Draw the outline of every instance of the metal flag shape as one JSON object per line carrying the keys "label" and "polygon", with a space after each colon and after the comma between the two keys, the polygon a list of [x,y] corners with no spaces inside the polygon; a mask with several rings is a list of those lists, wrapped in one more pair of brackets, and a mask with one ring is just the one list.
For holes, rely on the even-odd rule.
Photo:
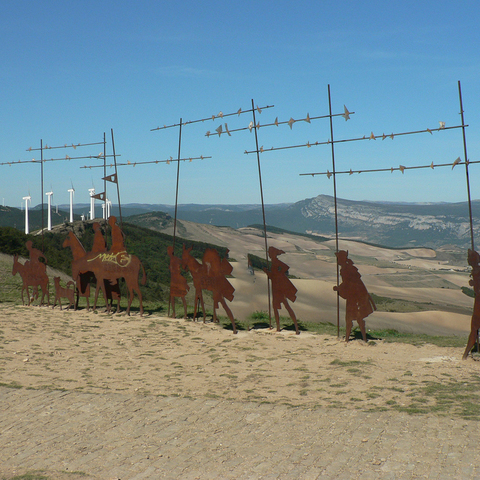
{"label": "metal flag shape", "polygon": [[104,180],[113,183],[117,184],[118,182],[118,177],[116,173],[115,173],[102,178],[102,180]]}
{"label": "metal flag shape", "polygon": [[92,198],[97,199],[102,201],[106,201],[104,200],[106,199],[105,192],[101,192],[101,193],[93,195],[92,194]]}

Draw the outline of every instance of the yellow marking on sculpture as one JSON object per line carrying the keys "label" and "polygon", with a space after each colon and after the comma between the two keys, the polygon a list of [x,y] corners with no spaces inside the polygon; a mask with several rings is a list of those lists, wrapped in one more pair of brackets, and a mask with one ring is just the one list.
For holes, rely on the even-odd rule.
{"label": "yellow marking on sculpture", "polygon": [[122,268],[126,267],[130,264],[133,256],[129,254],[125,251],[115,253],[100,253],[95,257],[86,261],[91,262],[100,259],[101,263],[106,262],[115,264]]}

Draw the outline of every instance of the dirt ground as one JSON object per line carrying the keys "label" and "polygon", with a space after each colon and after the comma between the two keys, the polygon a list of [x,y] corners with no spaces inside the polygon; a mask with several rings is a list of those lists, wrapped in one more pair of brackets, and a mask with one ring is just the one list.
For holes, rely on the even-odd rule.
{"label": "dirt ground", "polygon": [[[145,316],[120,314],[110,315],[80,310],[76,312],[42,307],[0,306],[1,345],[1,384],[31,388],[63,389],[97,393],[108,391],[152,395],[176,395],[195,398],[203,397],[278,403],[311,408],[327,406],[360,409],[436,409],[436,397],[424,391],[427,385],[471,384],[480,381],[480,362],[461,360],[462,348],[442,348],[431,345],[415,346],[397,343],[351,341],[347,344],[334,336],[319,335],[303,332],[297,336],[293,332],[264,329],[241,331],[236,335],[218,325],[150,315]],[[461,413],[461,406],[455,402],[444,407],[444,412],[454,414]]]}
{"label": "dirt ground", "polygon": [[[133,410],[125,420],[133,429],[131,435],[143,443],[144,420],[137,427],[132,426],[138,414],[172,398],[189,403],[171,410],[169,426],[163,435],[180,422],[171,420],[174,412],[192,408],[204,432],[213,420],[222,424],[212,434],[230,431],[229,442],[240,441],[236,453],[245,445],[254,450],[260,427],[251,432],[240,422],[232,431],[232,408],[245,412],[245,419],[263,418],[279,442],[275,449],[288,445],[282,422],[291,421],[290,433],[297,432],[306,448],[305,433],[313,420],[326,429],[338,426],[340,434],[357,440],[375,458],[362,468],[364,472],[372,470],[370,478],[379,478],[374,471],[390,472],[405,465],[399,456],[394,467],[375,448],[387,449],[408,434],[426,448],[421,429],[425,421],[435,422],[436,441],[444,436],[456,445],[477,440],[457,437],[451,429],[453,424],[476,432],[480,413],[480,363],[471,359],[461,361],[463,348],[442,348],[431,345],[388,344],[379,339],[366,344],[357,340],[347,343],[332,336],[263,329],[240,331],[237,335],[219,325],[151,315],[146,316],[59,310],[45,307],[24,307],[2,304],[0,308],[0,389],[10,400],[10,410],[16,409],[12,426],[8,416],[0,424],[4,441],[10,439],[0,458],[5,464],[0,469],[0,479],[32,471],[26,465],[42,466],[42,473],[51,479],[73,478],[61,465],[75,466],[85,453],[78,445],[88,433],[80,421],[81,436],[72,432],[72,452],[63,446],[62,433],[57,432],[63,420],[46,419],[47,412],[31,417],[32,409],[50,410],[74,417],[84,411],[101,433],[92,441],[96,446],[110,430],[108,426],[99,427],[105,414],[90,412],[94,405],[121,398],[119,402]],[[316,467],[317,474],[273,475],[280,467],[246,454],[244,467],[254,460],[250,468],[262,468],[266,476],[230,474],[222,478],[317,478],[331,469],[331,475],[321,478],[346,478],[361,468],[352,457],[351,444],[342,446],[343,466],[335,466],[335,445],[326,446],[330,460],[324,471]],[[130,461],[131,449],[137,448],[134,440],[125,449],[123,463],[106,464],[98,445],[89,455],[90,461],[82,466],[83,478],[161,478],[155,474],[95,476],[92,472],[112,472],[121,467],[123,472],[147,472],[146,467]],[[192,473],[191,478],[221,478],[217,457],[212,457],[213,467],[206,463],[189,467],[180,455],[174,462],[173,457],[158,458],[148,472],[164,472],[173,466]],[[20,453],[21,461],[12,457],[12,451],[31,452],[32,445],[41,445],[50,434],[62,443],[57,445],[50,440],[35,453]],[[382,439],[368,444],[370,436],[377,426],[382,423]],[[210,401],[216,405],[213,418],[200,413]],[[436,456],[430,452],[428,461],[427,478],[436,467]],[[363,426],[347,419],[350,414],[366,416]],[[73,396],[72,414],[64,404],[56,404]],[[451,468],[455,470],[464,458],[456,456]],[[127,427],[118,418],[115,422],[124,433]],[[273,411],[282,412],[280,421],[272,417]],[[401,428],[401,437],[391,434],[394,428]],[[177,454],[184,445],[169,446]],[[162,478],[183,478],[167,472]],[[30,406],[41,395],[41,405]],[[111,442],[121,441],[113,431]],[[111,408],[117,419],[119,406]],[[165,417],[165,407],[156,414]],[[173,443],[180,433],[171,433]],[[62,462],[51,460],[62,454]],[[264,417],[258,412],[266,406]],[[220,477],[211,477],[213,469]],[[384,425],[389,422],[388,436]],[[34,439],[17,438],[26,435]],[[462,478],[476,478],[470,474]]]}

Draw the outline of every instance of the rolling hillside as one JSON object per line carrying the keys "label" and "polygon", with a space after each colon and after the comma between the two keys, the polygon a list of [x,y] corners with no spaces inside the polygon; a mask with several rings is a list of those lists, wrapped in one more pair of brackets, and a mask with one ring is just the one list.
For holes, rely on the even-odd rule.
{"label": "rolling hillside", "polygon": [[[466,249],[470,244],[470,229],[467,203],[434,203],[428,204],[410,203],[362,202],[337,199],[339,236],[343,238],[354,238],[367,242],[393,247],[425,246],[434,248],[451,243]],[[265,205],[267,225],[299,233],[309,232],[324,235],[333,235],[335,231],[334,204],[332,196],[321,195],[290,204]],[[238,228],[263,223],[260,205],[191,205],[178,205],[178,219],[197,223]],[[139,222],[129,217],[142,215],[142,222],[148,222],[148,214],[153,214],[158,217],[158,212],[164,212],[166,221],[174,212],[174,207],[166,205],[153,205],[129,204],[122,207],[123,216],[133,223]],[[480,201],[473,201],[474,235],[477,239],[480,234]],[[85,211],[85,206],[79,206],[79,212]],[[113,207],[113,214],[118,214],[118,208]]]}

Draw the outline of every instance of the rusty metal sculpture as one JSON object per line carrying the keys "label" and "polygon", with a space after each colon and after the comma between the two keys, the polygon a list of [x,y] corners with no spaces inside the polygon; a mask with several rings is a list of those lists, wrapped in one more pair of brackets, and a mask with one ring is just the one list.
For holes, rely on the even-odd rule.
{"label": "rusty metal sculpture", "polygon": [[182,268],[182,260],[174,255],[174,246],[167,246],[167,253],[170,258],[169,268],[171,276],[170,283],[170,288],[169,301],[172,307],[173,317],[176,318],[175,307],[175,298],[177,297],[181,299],[184,307],[184,318],[187,318],[187,312],[186,295],[189,291],[189,287],[186,278],[182,276],[181,272]]}
{"label": "rusty metal sculpture", "polygon": [[206,277],[204,273],[204,266],[194,257],[190,253],[193,247],[186,248],[184,244],[182,247],[182,267],[190,272],[192,276],[195,291],[194,320],[196,319],[198,304],[200,302],[202,308],[204,324],[206,320],[206,315],[202,291],[203,289],[207,289]]}
{"label": "rusty metal sculpture", "polygon": [[472,267],[471,276],[469,283],[473,288],[475,296],[473,311],[471,322],[471,330],[462,359],[465,360],[475,344],[478,337],[478,331],[480,327],[480,254],[474,250],[470,249],[468,251],[468,264]]}
{"label": "rusty metal sculpture", "polygon": [[217,251],[208,247],[203,256],[203,262],[201,263],[190,254],[192,247],[186,248],[183,245],[182,260],[183,268],[188,269],[192,275],[195,291],[195,297],[194,318],[195,320],[199,301],[202,307],[204,322],[205,324],[206,317],[202,291],[204,289],[211,291],[213,295],[213,321],[217,322],[216,310],[220,302],[232,323],[233,333],[237,333],[234,317],[230,309],[226,303],[225,299],[232,301],[234,297],[234,288],[225,277],[233,271],[232,267],[226,258],[221,259]]}
{"label": "rusty metal sculpture", "polygon": [[295,325],[296,335],[300,334],[299,328],[295,314],[288,302],[288,300],[295,302],[297,289],[286,275],[290,267],[279,259],[277,257],[285,252],[272,246],[270,246],[268,250],[268,254],[271,259],[271,269],[264,268],[264,270],[271,282],[272,290],[272,303],[278,332],[280,329],[279,311],[283,303]]}
{"label": "rusty metal sculpture", "polygon": [[[234,316],[231,310],[226,303],[225,299],[233,301],[235,289],[225,277],[233,272],[233,268],[226,258],[221,259],[216,249],[207,248],[202,259],[207,278],[208,289],[213,293],[213,320],[217,323],[216,311],[220,302],[231,322],[234,334],[237,333]],[[228,254],[228,249],[226,253]]]}
{"label": "rusty metal sculpture", "polygon": [[[88,312],[90,308],[90,283],[95,279],[93,272],[88,271],[86,272],[81,272],[75,277],[77,296],[75,308],[78,308],[79,297],[86,297],[87,309]],[[70,246],[74,262],[84,257],[87,253],[83,246],[77,238],[71,231],[68,235],[62,245],[64,249]],[[94,242],[95,247],[95,239],[97,235],[94,224],[95,235]]]}
{"label": "rusty metal sculpture", "polygon": [[87,253],[78,239],[73,232],[69,232],[68,236],[63,245],[65,247],[70,247],[73,255],[72,268],[72,277],[76,279],[90,272],[95,276],[97,283],[97,289],[95,297],[94,308],[95,310],[98,299],[99,288],[102,292],[106,303],[107,311],[110,311],[110,306],[108,302],[108,294],[106,288],[106,284],[110,283],[112,287],[116,286],[120,277],[124,279],[129,291],[129,297],[127,309],[127,314],[129,315],[132,302],[136,291],[140,304],[140,314],[143,314],[143,301],[138,279],[141,270],[143,271],[142,284],[146,284],[146,275],[142,264],[137,256],[128,254],[125,250],[118,252],[109,251],[105,252],[91,252]]}
{"label": "rusty metal sculpture", "polygon": [[[113,308],[113,301],[117,299],[117,307],[116,312],[117,314],[120,310],[121,295],[120,286],[118,282],[113,283],[105,279],[104,284],[105,293],[107,294],[106,302],[110,302],[110,306],[106,310]],[[104,237],[102,233],[100,224],[97,222],[93,222],[94,238],[93,244],[91,252],[102,253],[107,252],[107,245]],[[100,287],[101,286],[97,282],[95,295],[97,299]],[[118,229],[118,227],[115,223],[115,217],[113,217],[113,224],[112,228]],[[115,232],[116,239],[118,239],[118,232]],[[122,239],[122,246],[123,244],[123,234],[120,232]]]}
{"label": "rusty metal sculpture", "polygon": [[60,276],[54,277],[55,293],[55,298],[53,304],[52,309],[56,307],[57,299],[61,310],[62,310],[61,298],[66,298],[69,302],[67,309],[68,310],[73,306],[76,311],[77,307],[75,301],[75,283],[72,281],[68,281],[66,287],[62,287],[60,284]]}
{"label": "rusty metal sculpture", "polygon": [[[21,292],[22,302],[25,306],[24,296],[24,292],[26,289],[28,300],[27,305],[31,305],[32,300],[38,298],[38,287],[40,287],[42,291],[40,306],[43,305],[45,295],[47,295],[47,305],[49,305],[49,280],[46,271],[46,264],[41,262],[39,258],[43,258],[46,263],[46,258],[41,251],[33,247],[32,241],[26,241],[26,246],[29,251],[29,255],[30,259],[23,264],[18,261],[18,255],[15,255],[13,264],[12,275],[20,274],[23,283]],[[32,297],[30,296],[29,287],[32,287]]]}
{"label": "rusty metal sculpture", "polygon": [[338,287],[334,285],[333,290],[338,292],[339,296],[346,300],[346,334],[345,341],[348,343],[353,324],[353,320],[356,320],[360,328],[364,342],[367,342],[365,318],[376,310],[375,303],[368,292],[357,269],[354,265],[352,260],[348,258],[348,251],[340,250],[336,254],[338,264],[340,267],[340,274],[342,278],[342,282]]}
{"label": "rusty metal sculpture", "polygon": [[97,221],[93,223],[94,237],[92,249],[92,252],[102,253],[107,251],[107,247],[104,236],[103,236],[100,225]]}
{"label": "rusty metal sculpture", "polygon": [[124,244],[124,237],[121,228],[117,225],[116,221],[116,217],[112,215],[109,217],[108,222],[111,228],[112,242],[111,252],[114,253],[127,252]]}

